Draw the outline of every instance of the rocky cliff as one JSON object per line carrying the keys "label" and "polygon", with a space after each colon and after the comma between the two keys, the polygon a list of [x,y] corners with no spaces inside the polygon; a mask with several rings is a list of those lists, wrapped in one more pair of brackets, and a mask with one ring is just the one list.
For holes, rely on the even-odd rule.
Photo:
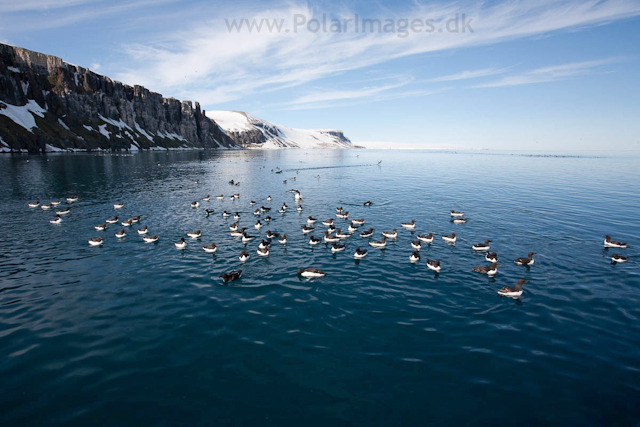
{"label": "rocky cliff", "polygon": [[239,146],[220,127],[201,110],[199,104],[164,97],[141,86],[129,86],[81,67],[64,62],[60,58],[0,43],[0,151],[20,151],[37,152],[66,150],[128,150],[170,148],[231,148]]}
{"label": "rocky cliff", "polygon": [[235,111],[208,111],[207,116],[211,118],[239,145],[246,148],[274,149],[281,148],[301,148],[305,149],[328,148],[355,148],[342,131],[336,130],[295,129],[271,123],[257,118],[243,112]]}

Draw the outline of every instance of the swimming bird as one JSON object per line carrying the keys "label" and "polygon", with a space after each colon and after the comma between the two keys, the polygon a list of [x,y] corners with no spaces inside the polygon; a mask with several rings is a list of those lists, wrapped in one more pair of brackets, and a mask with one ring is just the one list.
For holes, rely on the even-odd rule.
{"label": "swimming bird", "polygon": [[515,286],[507,286],[502,288],[497,291],[499,295],[503,296],[512,297],[517,297],[521,296],[523,292],[522,287],[524,283],[528,283],[530,282],[523,279],[519,279]]}
{"label": "swimming bird", "polygon": [[132,223],[136,223],[140,221],[141,217],[141,215],[139,215],[135,217],[129,219]]}
{"label": "swimming bird", "polygon": [[102,237],[96,237],[88,240],[89,245],[94,246],[98,246],[103,244],[103,240]]}
{"label": "swimming bird", "polygon": [[237,211],[234,215],[233,219],[236,221],[238,221],[240,219],[240,215]]}
{"label": "swimming bird", "polygon": [[126,233],[124,229],[121,230],[115,233],[115,237],[118,238],[122,238],[126,236]]}
{"label": "swimming bird", "polygon": [[369,229],[360,233],[360,237],[367,238],[372,236],[374,229],[372,228]]}
{"label": "swimming bird", "polygon": [[199,206],[199,202],[198,201],[194,201],[191,203],[191,207],[193,208],[197,208]]}
{"label": "swimming bird", "polygon": [[143,241],[146,243],[151,243],[156,242],[159,238],[159,236],[155,235],[153,236],[147,236],[143,237]]}
{"label": "swimming bird", "polygon": [[270,244],[270,242],[268,242],[263,239],[262,239],[258,247],[261,249],[267,248]]}
{"label": "swimming bird", "polygon": [[296,201],[303,200],[303,198],[300,192],[296,192],[294,195],[294,198]]}
{"label": "swimming bird", "polygon": [[304,225],[303,224],[302,229],[303,234],[307,234],[313,231],[314,229],[315,228],[310,226]]}
{"label": "swimming bird", "polygon": [[137,230],[137,233],[140,235],[144,235],[148,233],[148,229],[147,226],[145,226],[142,228]]}
{"label": "swimming bird", "polygon": [[186,242],[184,238],[181,238],[179,241],[174,243],[176,247],[176,248],[181,249],[185,249],[186,247]]}
{"label": "swimming bird", "polygon": [[498,259],[497,254],[498,253],[493,252],[495,253],[487,253],[485,256],[485,260],[491,262],[497,262]]}
{"label": "swimming bird", "polygon": [[336,228],[332,225],[330,225],[327,229],[328,233],[331,234],[335,231],[336,231]]}
{"label": "swimming bird", "polygon": [[269,248],[267,245],[266,247],[261,249],[260,246],[257,250],[257,254],[260,256],[261,256],[265,257],[269,255]]}
{"label": "swimming bird", "polygon": [[368,251],[366,250],[361,250],[360,247],[357,247],[354,253],[354,258],[356,259],[360,259],[364,258],[367,254]]}
{"label": "swimming bird", "polygon": [[187,236],[193,239],[197,239],[197,238],[201,237],[201,230],[197,230],[193,232],[189,232],[188,231]]}
{"label": "swimming bird", "polygon": [[451,216],[454,217],[460,217],[464,216],[464,212],[458,212],[454,210],[451,210],[450,213]]}
{"label": "swimming bird", "polygon": [[246,244],[247,243],[255,238],[255,236],[247,235],[245,232],[242,236],[242,242]]}
{"label": "swimming bird", "polygon": [[57,206],[61,203],[59,199],[55,201],[53,201],[49,204],[52,206]]}
{"label": "swimming bird", "polygon": [[252,200],[250,202],[250,206],[252,206],[256,204],[256,202]]}
{"label": "swimming bird", "polygon": [[333,219],[327,219],[329,220],[322,221],[322,225],[327,226],[327,227],[332,225],[333,223]]}
{"label": "swimming bird", "polygon": [[224,219],[225,218],[226,218],[230,216],[231,214],[231,213],[225,210],[222,215]]}
{"label": "swimming bird", "polygon": [[450,243],[455,243],[457,239],[456,234],[457,233],[453,233],[450,235],[442,235],[442,239],[447,242]]}
{"label": "swimming bird", "polygon": [[413,230],[415,229],[416,223],[415,225],[416,221],[414,218],[411,222],[407,223],[402,223],[401,226],[402,227],[406,229]]}
{"label": "swimming bird", "polygon": [[344,209],[342,208],[344,207],[337,207],[335,209],[337,214],[338,213],[342,213]]}
{"label": "swimming bird", "polygon": [[272,230],[268,230],[266,235],[267,239],[271,239],[275,238],[279,236],[279,233],[274,233],[270,231]]}
{"label": "swimming bird", "polygon": [[411,242],[411,245],[412,249],[417,250],[417,251],[421,250],[421,244],[420,240],[416,240],[416,241]]}
{"label": "swimming bird", "polygon": [[324,239],[325,243],[332,243],[337,242],[341,239],[337,237],[330,235],[328,231],[325,231],[324,234]]}
{"label": "swimming bird", "polygon": [[121,225],[127,227],[132,225],[132,221],[129,219],[123,221],[122,220]]}
{"label": "swimming bird", "polygon": [[47,210],[51,209],[52,206],[49,204],[44,204],[40,206],[42,210]]}
{"label": "swimming bird", "polygon": [[382,232],[382,235],[387,238],[393,239],[397,238],[397,230],[395,229],[394,228],[392,232]]}
{"label": "swimming bird", "polygon": [[441,269],[441,265],[439,260],[433,260],[427,259],[427,260],[426,264],[429,269],[434,271],[436,272],[440,272]]}
{"label": "swimming bird", "polygon": [[70,211],[70,209],[66,209],[62,210],[56,211],[56,214],[59,215],[65,215],[69,213]]}
{"label": "swimming bird", "polygon": [[261,206],[260,210],[262,213],[270,211],[272,209],[269,207]]}
{"label": "swimming bird", "polygon": [[117,223],[118,219],[118,218],[116,215],[115,217],[105,220],[106,223],[111,224]]}
{"label": "swimming bird", "polygon": [[28,206],[30,208],[35,208],[39,205],[39,201],[37,201],[35,202],[29,203]]}
{"label": "swimming bird", "polygon": [[255,229],[260,230],[260,229],[262,225],[259,219],[254,226]]}
{"label": "swimming bird", "polygon": [[223,194],[221,194],[217,196],[216,197],[217,200],[222,200],[224,199],[224,195]]}
{"label": "swimming bird", "polygon": [[223,274],[220,276],[222,279],[224,283],[226,283],[237,280],[241,277],[242,273],[242,270],[232,270],[231,272]]}
{"label": "swimming bird", "polygon": [[100,224],[102,225],[98,225],[94,226],[94,229],[98,231],[104,231],[106,229],[107,225],[108,224]]}
{"label": "swimming bird", "polygon": [[420,260],[420,256],[419,252],[414,250],[410,256],[410,262],[413,263],[417,262]]}
{"label": "swimming bird", "polygon": [[379,248],[385,248],[386,246],[386,238],[384,235],[380,241],[370,241],[369,243],[372,247]]}
{"label": "swimming bird", "polygon": [[287,242],[287,234],[285,233],[282,237],[281,236],[279,240],[278,238],[278,242],[281,244],[286,244]]}
{"label": "swimming bird", "polygon": [[489,266],[480,266],[474,267],[473,266],[472,271],[477,272],[483,274],[487,274],[488,276],[492,276],[496,274],[497,272],[497,267],[500,265],[494,262]]}
{"label": "swimming bird", "polygon": [[[231,196],[235,199],[241,198],[240,197],[240,193],[236,193]],[[235,184],[237,185],[240,183]]]}
{"label": "swimming bird", "polygon": [[357,231],[357,227],[354,224],[353,222],[354,221],[350,222],[348,229],[349,233],[355,233],[353,232]]}
{"label": "swimming bird", "polygon": [[287,182],[286,178],[285,180],[282,181],[283,184],[286,184]]}
{"label": "swimming bird", "polygon": [[270,202],[272,199],[273,198],[269,195],[267,198],[267,202],[268,200]]}
{"label": "swimming bird", "polygon": [[261,212],[259,208],[254,211],[254,215],[258,216],[262,213]]}
{"label": "swimming bird", "polygon": [[210,253],[215,253],[217,249],[216,243],[212,243],[209,245],[205,245],[202,247],[205,252]]}
{"label": "swimming bird", "polygon": [[236,222],[232,224],[229,227],[229,231],[236,231],[238,228],[238,223]]}
{"label": "swimming bird", "polygon": [[114,209],[119,209],[123,208],[124,204],[122,202],[118,202],[120,203],[117,203],[113,205]]}
{"label": "swimming bird", "polygon": [[527,256],[528,257],[523,257],[515,259],[514,262],[516,265],[525,266],[530,266],[534,264],[534,260],[533,258],[534,252],[529,252]]}
{"label": "swimming bird", "polygon": [[246,228],[241,228],[243,229],[233,231],[229,234],[233,237],[242,237],[245,232]]}
{"label": "swimming bird", "polygon": [[628,257],[621,256],[617,254],[613,254],[611,260],[612,258],[612,263],[623,263],[627,261],[628,259]]}
{"label": "swimming bird", "polygon": [[355,219],[355,218],[351,220],[354,225],[359,226],[363,225],[365,223],[365,219],[363,218],[359,219]]}
{"label": "swimming bird", "polygon": [[210,195],[207,195],[200,200],[207,202],[210,200]]}
{"label": "swimming bird", "polygon": [[346,246],[343,244],[333,243],[331,250],[332,253],[336,253],[344,250]]}
{"label": "swimming bird", "polygon": [[264,216],[264,221],[268,223],[272,218],[270,216],[266,216],[265,218]]}
{"label": "swimming bird", "polygon": [[299,269],[297,270],[297,274],[303,277],[308,278],[318,278],[326,276],[326,273],[318,269],[314,268],[307,268],[305,269]]}
{"label": "swimming bird", "polygon": [[301,212],[303,208],[302,205],[300,205],[296,208],[298,212]]}
{"label": "swimming bird", "polygon": [[467,222],[467,219],[463,218],[454,218],[449,221],[452,222],[455,224],[462,224]]}
{"label": "swimming bird", "polygon": [[490,241],[492,240],[486,239],[484,243],[476,244],[472,245],[472,249],[475,251],[487,251],[491,248],[490,247],[489,243],[493,241]]}
{"label": "swimming bird", "polygon": [[611,240],[611,237],[608,235],[604,235],[605,239],[604,244],[605,247],[626,248],[628,247],[627,243]]}
{"label": "swimming bird", "polygon": [[366,201],[365,203],[364,201],[364,206],[369,206],[373,203],[370,201]]}
{"label": "swimming bird", "polygon": [[60,215],[56,215],[56,218],[54,219],[50,219],[49,223],[50,222],[52,224],[60,224],[62,221],[62,219]]}
{"label": "swimming bird", "polygon": [[70,197],[67,197],[66,200],[68,203],[72,203],[76,202],[79,198],[78,196],[74,196]]}
{"label": "swimming bird", "polygon": [[347,210],[346,212],[338,213],[336,215],[337,218],[344,219],[348,219],[349,215],[349,213]]}
{"label": "swimming bird", "polygon": [[315,245],[319,244],[322,240],[323,239],[317,238],[313,237],[315,236],[310,236],[309,243],[311,245]]}
{"label": "swimming bird", "polygon": [[199,182],[199,180],[194,180],[193,182],[196,184],[200,183]]}
{"label": "swimming bird", "polygon": [[282,208],[278,210],[279,213],[284,214],[286,211],[286,209],[284,208]]}
{"label": "swimming bird", "polygon": [[206,209],[205,212],[206,212],[206,216],[208,216],[213,213],[214,213],[214,210]]}
{"label": "swimming bird", "polygon": [[351,236],[351,234],[347,233],[342,233],[340,229],[337,229],[336,232],[335,236],[341,239],[343,239],[347,238]]}
{"label": "swimming bird", "polygon": [[248,252],[244,250],[240,252],[239,259],[242,262],[246,262],[250,256]]}
{"label": "swimming bird", "polygon": [[314,224],[317,220],[318,219],[311,216],[310,215],[307,219],[307,223],[310,224]]}

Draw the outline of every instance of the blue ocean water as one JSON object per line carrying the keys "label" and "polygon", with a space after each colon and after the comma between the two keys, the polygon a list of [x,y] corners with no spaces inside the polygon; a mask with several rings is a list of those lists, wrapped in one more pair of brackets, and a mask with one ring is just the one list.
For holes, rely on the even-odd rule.
{"label": "blue ocean water", "polygon": [[[640,274],[637,249],[640,244],[640,171],[637,153],[616,154],[590,153],[572,157],[537,157],[524,153],[345,150],[339,151],[144,152],[133,155],[92,154],[0,157],[0,425],[293,425],[456,425],[465,424],[636,425],[640,420]],[[357,236],[346,239],[347,250],[333,255],[325,243],[310,248],[300,229],[308,216],[334,220],[345,231],[348,222],[335,218],[335,207],[342,206],[355,218],[364,217],[377,240],[382,232],[398,228],[398,238],[379,251]],[[257,239],[246,245],[251,259],[242,266],[237,257],[246,246],[230,236],[223,210],[241,213],[240,223],[252,235],[265,236],[268,229],[289,235],[286,248],[274,241],[268,259],[256,256]],[[73,195],[79,196],[61,225],[48,224],[53,212],[27,208],[28,201],[47,202]],[[501,265],[494,279],[471,271],[471,267],[488,263],[470,246],[490,238]],[[100,233],[92,227],[115,215],[122,219],[142,215],[124,239],[116,239],[117,224]],[[423,245],[420,263],[410,264],[410,241],[423,232],[437,233],[433,245]],[[495,291],[521,278],[529,280],[520,299],[499,297]],[[254,208],[271,205],[272,222],[256,232]],[[197,228],[203,236],[181,252],[172,243]],[[297,268],[320,267],[328,276],[310,281],[296,276]],[[233,286],[224,286],[218,275],[240,267],[245,273]],[[603,234],[629,242],[629,249],[603,249]],[[517,267],[512,260],[531,251],[538,253],[533,267]],[[146,245],[134,230],[145,224],[160,240]],[[458,226],[449,222],[451,209],[464,211],[469,222]],[[442,260],[442,272],[437,275],[425,267],[426,258]],[[298,214],[290,188],[301,190],[303,211]],[[352,257],[356,245],[369,250],[368,256],[357,263]],[[439,235],[454,232],[459,236],[455,246],[444,244]],[[609,259],[614,252],[630,257],[628,263],[612,265]],[[103,247],[89,247],[88,238],[104,236]],[[400,222],[417,221],[415,233],[400,228]],[[190,203],[208,194],[213,198],[192,210]],[[217,254],[206,254],[200,247],[215,241]],[[284,216],[276,212],[284,201],[290,208]],[[113,203],[123,201],[124,209],[114,212]],[[325,230],[318,220],[314,236]],[[224,193],[224,202],[212,197]]]}

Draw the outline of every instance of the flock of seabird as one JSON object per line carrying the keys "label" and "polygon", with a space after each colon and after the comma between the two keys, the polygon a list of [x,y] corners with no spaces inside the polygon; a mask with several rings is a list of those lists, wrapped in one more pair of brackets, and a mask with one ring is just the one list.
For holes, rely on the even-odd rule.
{"label": "flock of seabird", "polygon": [[[321,238],[310,236],[308,242],[312,246],[322,243],[328,244],[332,254],[344,251],[347,245],[339,243],[356,234],[365,239],[372,239],[374,229],[370,228],[359,233],[356,231],[367,222],[362,218],[350,218],[350,213],[341,207],[336,207],[336,218],[346,221],[347,231],[337,228],[333,218],[321,221],[322,226],[326,228]],[[472,245],[471,250],[485,252],[485,260],[490,264],[472,267],[472,271],[492,277],[496,275],[499,266],[497,253],[489,251],[491,240],[487,238],[484,242]],[[274,239],[283,245],[287,244],[288,235],[275,233],[268,229],[266,239],[261,239],[256,251],[257,256],[269,257],[269,247]],[[434,233],[416,235],[416,240],[411,242],[412,252],[408,258],[411,263],[419,262],[422,244],[432,245],[434,238]],[[235,222],[228,227],[232,238],[239,238],[246,245],[258,236],[247,234],[247,228],[239,225],[240,214],[236,212],[233,216]],[[130,227],[141,220],[141,216],[120,220],[117,215],[94,227],[98,231],[107,230],[107,224],[119,223],[124,227]],[[528,281],[521,279],[513,286],[507,286],[498,290],[499,295],[517,298],[523,294],[522,286]],[[381,240],[368,240],[369,247],[384,249],[388,240],[395,240],[398,235],[397,228],[390,231],[383,231]],[[297,269],[298,276],[311,279],[323,277],[327,274],[316,268]],[[158,235],[149,235],[147,225],[136,230],[146,244],[159,241]],[[301,225],[302,235],[313,233],[318,218],[308,216],[305,224]],[[535,252],[529,252],[527,256],[513,260],[516,265],[529,267],[533,265]],[[230,282],[240,279],[243,270],[237,269],[220,276],[224,283]],[[56,209],[60,204],[60,199],[43,205],[38,201],[28,204],[29,209],[40,206],[42,210]],[[450,221],[457,225],[467,222],[463,212],[450,210]],[[626,243],[613,240],[606,234],[604,242],[605,248],[628,248]],[[268,214],[272,207],[261,206],[253,212],[256,217],[267,214],[263,219],[265,224],[270,223],[271,218]],[[291,189],[298,213],[303,210],[303,197],[297,189]],[[70,208],[66,207],[55,211],[56,217],[49,222],[53,224],[59,224],[63,221],[62,217],[70,212]],[[442,267],[439,260],[426,259],[427,268],[439,273]],[[366,257],[368,251],[357,246],[352,256],[358,261]],[[440,236],[446,243],[455,245],[457,238],[456,233]],[[412,231],[416,230],[416,219],[400,224],[400,227]],[[87,240],[90,246],[102,246],[104,239],[99,236]],[[626,262],[628,258],[614,253],[611,258],[613,264]],[[215,253],[217,248],[216,243],[201,246],[206,253]],[[173,243],[177,249],[186,249],[187,243],[184,237]],[[190,239],[195,240],[202,236],[201,230],[186,233]],[[240,262],[246,262],[250,256],[249,252],[242,250],[238,257]],[[122,239],[128,234],[123,228],[115,233],[115,238]],[[66,197],[66,202],[70,205],[78,200],[78,196]],[[253,227],[259,231],[264,223],[258,218]],[[112,205],[115,211],[124,208],[124,203],[119,202]],[[289,207],[284,202],[278,212],[283,215]],[[230,200],[240,199],[240,193],[229,195]],[[200,203],[196,200],[191,203],[192,208],[200,207]],[[222,214],[225,219],[233,214],[225,210]],[[240,182],[230,180],[229,185],[239,186]],[[213,214],[215,210],[205,209],[206,216]],[[210,201],[211,195],[200,198],[204,202]],[[365,201],[363,206],[372,206],[372,201]],[[224,194],[214,197],[218,200],[224,200]],[[272,198],[269,194],[266,200],[271,203]],[[257,202],[250,200],[250,206],[254,206]],[[288,181],[296,181],[295,176]]]}

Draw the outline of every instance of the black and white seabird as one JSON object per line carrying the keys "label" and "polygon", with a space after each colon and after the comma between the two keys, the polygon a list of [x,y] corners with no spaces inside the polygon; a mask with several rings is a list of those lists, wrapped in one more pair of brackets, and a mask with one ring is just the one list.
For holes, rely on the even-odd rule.
{"label": "black and white seabird", "polygon": [[365,203],[364,201],[364,206],[369,206],[373,203],[370,201],[366,201]]}
{"label": "black and white seabird", "polygon": [[70,209],[66,209],[62,210],[56,211],[56,215],[65,215],[69,213],[70,211]]}
{"label": "black and white seabird", "polygon": [[313,231],[314,229],[315,228],[310,226],[304,225],[303,224],[302,229],[303,234],[307,234]]}
{"label": "black and white seabird", "polygon": [[225,212],[224,210],[222,215],[224,219],[225,218],[226,218],[230,216],[231,214],[231,213],[225,210]]}
{"label": "black and white seabird", "polygon": [[206,202],[210,201],[210,195],[206,195],[206,196],[201,199],[201,200]]}
{"label": "black and white seabird", "polygon": [[269,248],[270,242],[268,242],[263,239],[262,239],[258,247],[261,249]]}
{"label": "black and white seabird", "polygon": [[238,221],[240,219],[240,215],[239,212],[237,212],[233,215],[235,216],[233,217],[235,221]]}
{"label": "black and white seabird", "polygon": [[103,240],[102,237],[96,237],[88,240],[89,245],[94,246],[98,246],[103,244]]}
{"label": "black and white seabird", "polygon": [[384,232],[383,230],[382,235],[385,237],[390,239],[394,239],[397,238],[397,230],[395,229],[394,228],[392,232]]}
{"label": "black and white seabird", "polygon": [[246,228],[242,228],[234,231],[231,231],[230,235],[233,237],[241,237],[244,235]]}
{"label": "black and white seabird", "polygon": [[313,237],[315,236],[310,236],[309,243],[311,245],[316,245],[320,243],[321,243],[322,239],[318,238]]}
{"label": "black and white seabird", "polygon": [[117,203],[113,205],[114,209],[119,209],[123,208],[124,204],[122,202],[118,202],[120,203]]}
{"label": "black and white seabird", "polygon": [[369,243],[372,247],[377,248],[385,248],[386,246],[386,236],[383,236],[381,240],[379,241],[370,241]]}
{"label": "black and white seabird", "polygon": [[438,260],[433,260],[427,259],[427,260],[426,264],[429,269],[434,271],[436,272],[440,272],[441,268],[440,261]]}
{"label": "black and white seabird", "polygon": [[272,230],[268,230],[266,235],[267,239],[271,239],[275,238],[279,236],[279,233],[274,233],[270,231]]}
{"label": "black and white seabird", "polygon": [[492,276],[496,274],[497,272],[497,267],[500,265],[494,262],[489,266],[480,266],[474,267],[473,266],[472,271],[477,272],[483,274],[487,274],[488,276]]}
{"label": "black and white seabird", "polygon": [[353,232],[357,231],[357,228],[353,222],[354,221],[351,221],[348,228],[348,232],[351,233],[355,233]]}
{"label": "black and white seabird", "polygon": [[464,218],[463,218],[457,217],[459,218],[454,218],[449,221],[452,222],[455,224],[463,224],[467,222],[468,221]]}
{"label": "black and white seabird", "polygon": [[414,250],[411,254],[409,258],[412,263],[418,262],[420,260],[420,256],[419,252]]}
{"label": "black and white seabird", "polygon": [[242,236],[242,242],[246,244],[247,243],[255,238],[255,236],[248,235],[245,233],[243,233]]}
{"label": "black and white seabird", "polygon": [[50,219],[49,223],[50,222],[52,224],[60,224],[62,221],[62,219],[60,215],[58,214],[55,219]]}
{"label": "black and white seabird", "polygon": [[199,206],[199,202],[198,201],[194,201],[191,203],[191,207],[193,208],[197,208]]}
{"label": "black and white seabird", "polygon": [[182,249],[186,248],[186,242],[184,238],[181,238],[179,241],[174,243],[177,249]]}
{"label": "black and white seabird", "polygon": [[349,213],[348,211],[344,211],[346,212],[338,213],[337,212],[336,217],[342,219],[348,219],[349,215]]}
{"label": "black and white seabird", "polygon": [[534,260],[533,258],[534,252],[529,252],[527,256],[528,257],[523,257],[515,259],[514,262],[516,265],[525,266],[530,266],[534,264]]}
{"label": "black and white seabird", "polygon": [[421,249],[421,244],[420,240],[415,240],[417,241],[412,241],[411,244],[412,249],[417,250],[415,251],[420,251]]}
{"label": "black and white seabird", "polygon": [[29,208],[37,208],[35,207],[39,206],[39,201],[34,202],[30,203],[28,205]]}
{"label": "black and white seabird", "polygon": [[104,231],[106,229],[107,225],[106,223],[104,224],[102,224],[94,226],[94,229],[98,231]]}
{"label": "black and white seabird", "polygon": [[324,239],[325,243],[331,243],[338,242],[340,239],[338,237],[330,235],[328,231],[325,231],[324,234]]}
{"label": "black and white seabird", "polygon": [[202,247],[205,252],[210,253],[215,253],[217,249],[217,247],[216,243],[212,243],[209,245],[205,245]]}
{"label": "black and white seabird", "polygon": [[141,219],[141,215],[138,215],[138,216],[130,218],[130,221],[133,223],[138,223],[140,220]]}
{"label": "black and white seabird", "polygon": [[67,197],[66,200],[68,203],[72,203],[76,202],[79,198],[78,196],[74,196],[70,197]]}
{"label": "black and white seabird", "polygon": [[140,229],[137,230],[137,233],[140,235],[144,235],[148,233],[148,229],[146,225]]}
{"label": "black and white seabird", "polygon": [[145,236],[143,237],[143,241],[146,243],[151,243],[156,242],[159,238],[158,234],[153,236]]}
{"label": "black and white seabird", "polygon": [[314,268],[308,268],[304,269],[298,269],[297,274],[303,277],[308,278],[318,278],[323,277],[327,274],[322,271],[318,269]]}
{"label": "black and white seabird", "polygon": [[605,247],[626,248],[628,247],[627,243],[611,240],[611,237],[608,235],[604,235],[605,239],[604,244]]}
{"label": "black and white seabird", "polygon": [[432,243],[433,241],[433,233],[429,233],[428,235],[418,235],[417,238],[420,242],[427,243]]}
{"label": "black and white seabird", "polygon": [[486,239],[484,243],[476,244],[473,245],[472,248],[475,251],[487,251],[491,248],[490,247],[489,243],[493,241],[492,240]]}
{"label": "black and white seabird", "polygon": [[269,195],[267,198],[267,202],[268,200],[270,202],[272,199],[273,198]]}
{"label": "black and white seabird", "polygon": [[52,206],[57,206],[61,204],[59,203],[61,203],[59,199],[55,201],[53,201],[49,204]]}
{"label": "black and white seabird", "polygon": [[222,200],[224,199],[224,195],[223,194],[221,194],[217,196],[216,197],[217,200]]}
{"label": "black and white seabird", "polygon": [[118,219],[118,218],[116,215],[115,217],[105,220],[106,223],[111,224],[117,223]]}
{"label": "black and white seabird", "polygon": [[311,216],[310,215],[307,219],[307,223],[310,224],[314,224],[317,220],[318,219]]}
{"label": "black and white seabird", "polygon": [[261,212],[259,208],[254,211],[254,215],[258,216],[262,213]]}
{"label": "black and white seabird", "polygon": [[453,210],[451,210],[450,213],[451,217],[460,217],[464,216],[464,212],[460,212]]}
{"label": "black and white seabird", "polygon": [[344,250],[346,246],[343,244],[333,243],[332,247],[331,248],[331,252],[334,253],[340,252]]}
{"label": "black and white seabird", "polygon": [[127,227],[131,226],[133,222],[132,223],[131,219],[128,219],[121,222],[121,224],[122,226]]}
{"label": "black and white seabird", "polygon": [[252,200],[250,202],[250,206],[252,206],[256,204],[256,202]]}
{"label": "black and white seabird", "polygon": [[268,223],[269,221],[270,223],[271,218],[270,216],[266,216],[265,218],[264,216],[264,221]]}
{"label": "black and white seabird", "polygon": [[322,221],[322,225],[327,227],[332,225],[333,223],[333,219],[327,219],[329,220]]}
{"label": "black and white seabird", "polygon": [[355,218],[350,221],[356,226],[360,226],[364,224],[365,223],[365,219],[363,218],[357,219]]}
{"label": "black and white seabird", "polygon": [[231,272],[223,274],[220,276],[222,279],[224,283],[232,282],[233,281],[237,280],[241,277],[242,273],[242,270],[232,270]]}
{"label": "black and white seabird", "polygon": [[229,227],[229,231],[237,231],[238,229],[238,223],[236,222],[232,224]]}
{"label": "black and white seabird", "polygon": [[118,238],[122,238],[126,236],[126,233],[124,229],[121,230],[115,233],[115,237]]}
{"label": "black and white seabird", "polygon": [[247,251],[244,250],[240,252],[239,259],[242,262],[246,262],[248,259],[250,255]]}
{"label": "black and white seabird", "polygon": [[256,224],[254,226],[255,229],[260,230],[260,229],[262,225],[260,221],[261,220],[257,220]]}
{"label": "black and white seabird", "polygon": [[521,296],[523,292],[522,287],[524,283],[528,283],[529,282],[523,279],[519,279],[515,286],[509,286],[501,288],[497,291],[499,295],[504,296],[515,298]]}
{"label": "black and white seabird", "polygon": [[258,247],[257,252],[258,255],[264,257],[268,256],[269,254],[269,247],[268,245],[263,248]]}
{"label": "black and white seabird", "polygon": [[287,235],[286,233],[282,235],[283,236],[279,238],[278,241],[281,244],[286,244],[287,242]]}
{"label": "black and white seabird", "polygon": [[407,223],[402,223],[401,226],[403,228],[411,230],[414,230],[416,225],[416,221],[414,218],[411,222]]}
{"label": "black and white seabird", "polygon": [[214,210],[206,209],[205,212],[206,212],[206,216],[210,216],[209,215],[214,213]]}
{"label": "black and white seabird", "polygon": [[498,254],[494,252],[492,253],[490,252],[485,255],[485,260],[491,262],[497,262],[498,258],[497,255]]}
{"label": "black and white seabird", "polygon": [[189,232],[188,231],[187,236],[193,239],[195,239],[201,237],[201,230],[195,230],[197,231]]}
{"label": "black and white seabird", "polygon": [[42,204],[41,207],[42,210],[47,210],[51,209],[52,205],[50,204]]}
{"label": "black and white seabird", "polygon": [[367,254],[368,251],[366,250],[361,250],[360,247],[357,247],[354,253],[354,258],[356,259],[360,259],[364,258]]}
{"label": "black and white seabird", "polygon": [[335,236],[341,239],[343,239],[347,238],[351,236],[351,234],[347,233],[342,233],[340,229],[337,229],[336,232]]}
{"label": "black and white seabird", "polygon": [[371,237],[373,234],[374,229],[372,228],[369,229],[360,233],[360,237],[367,238]]}
{"label": "black and white seabird", "polygon": [[457,239],[456,234],[457,233],[453,233],[450,235],[442,235],[442,239],[446,242],[451,243],[455,243]]}
{"label": "black and white seabird", "polygon": [[627,261],[628,259],[628,257],[622,256],[617,254],[613,254],[611,260],[612,258],[612,263],[623,263]]}

